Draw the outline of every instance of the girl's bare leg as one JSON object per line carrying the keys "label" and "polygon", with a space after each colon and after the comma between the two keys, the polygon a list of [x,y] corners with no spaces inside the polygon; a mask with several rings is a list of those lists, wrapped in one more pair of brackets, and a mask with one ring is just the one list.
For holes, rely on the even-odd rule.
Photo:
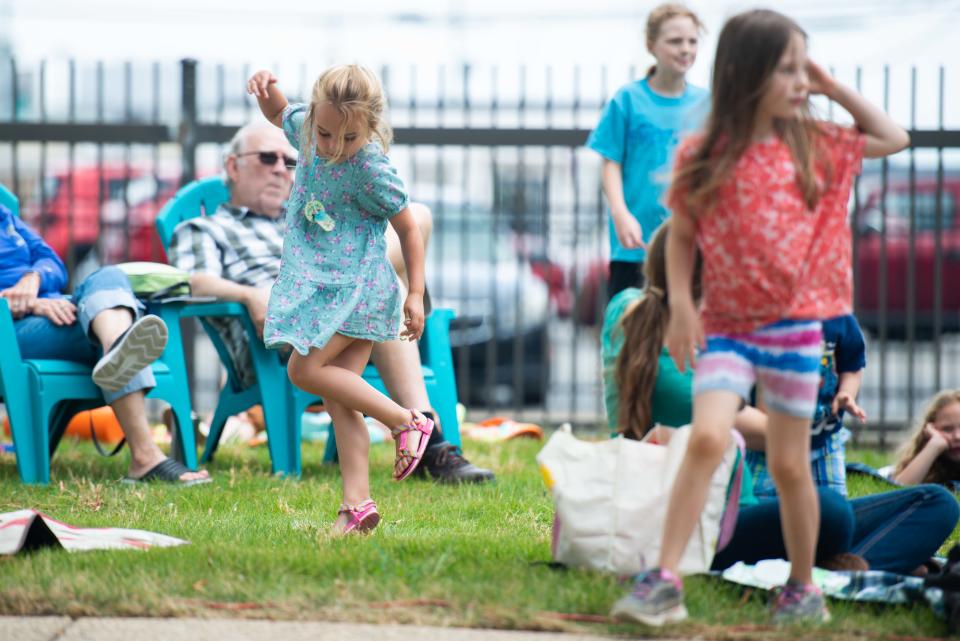
{"label": "girl's bare leg", "polygon": [[810,418],[800,418],[769,410],[769,423],[766,454],[769,470],[775,483],[780,501],[780,512],[784,541],[791,567],[790,581],[806,585],[812,583],[812,571],[819,527],[819,504],[811,473],[809,449],[810,443]]}
{"label": "girl's bare leg", "polygon": [[305,357],[294,351],[288,365],[288,375],[296,386],[308,392],[373,417],[390,427],[398,426],[411,420],[410,412],[379,392],[363,379],[360,374],[335,364],[335,359],[353,343],[365,343],[368,355],[372,345],[371,341],[356,339],[336,333],[323,348],[312,348]]}
{"label": "girl's bare leg", "polygon": [[[413,418],[410,410],[401,406],[374,388],[360,376],[362,369],[355,371],[339,366],[336,359],[354,343],[363,343],[368,357],[372,346],[371,341],[356,339],[336,333],[323,348],[313,348],[305,357],[294,351],[288,364],[288,375],[295,385],[330,402],[372,417],[391,428],[397,428],[410,423]],[[407,432],[407,446],[415,452],[424,436],[417,429]],[[401,470],[404,462],[398,458],[397,465]]]}
{"label": "girl's bare leg", "polygon": [[672,490],[665,521],[659,562],[658,566],[676,575],[680,561],[705,505],[711,478],[722,459],[728,445],[735,416],[739,408],[740,398],[736,393],[724,391],[708,391],[697,395],[694,400],[693,421],[692,430],[687,449]]}

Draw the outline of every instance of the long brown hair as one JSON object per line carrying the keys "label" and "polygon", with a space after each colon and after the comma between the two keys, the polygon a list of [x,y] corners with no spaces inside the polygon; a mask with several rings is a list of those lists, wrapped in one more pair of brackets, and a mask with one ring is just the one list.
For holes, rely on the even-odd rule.
{"label": "long brown hair", "polygon": [[[615,378],[620,398],[617,423],[620,431],[630,438],[641,439],[652,426],[652,394],[658,371],[658,362],[663,346],[664,334],[669,318],[666,275],[666,246],[671,224],[669,219],[659,227],[648,247],[643,270],[646,284],[643,298],[627,311],[614,331],[623,331],[623,344],[616,361]],[[695,302],[701,298],[700,283],[701,259],[698,251],[693,278],[693,293]]]}
{"label": "long brown hair", "polygon": [[[938,413],[948,406],[954,403],[960,403],[960,389],[942,391],[935,395],[928,404],[923,414],[916,424],[913,435],[901,448],[895,474],[899,474],[919,453],[930,439],[924,427],[929,423],[935,423]],[[960,480],[960,462],[954,461],[942,454],[933,463],[923,480],[924,483],[934,483],[945,484],[950,481]]]}
{"label": "long brown hair", "polygon": [[[673,186],[685,195],[687,209],[695,215],[705,211],[743,153],[750,144],[760,103],[774,72],[794,33],[807,37],[805,32],[790,18],[772,10],[753,10],[736,15],[726,22],[719,36],[712,78],[711,108],[702,139],[694,150],[692,158],[674,175]],[[806,105],[800,117],[788,120],[775,120],[775,132],[791,150],[796,168],[796,179],[807,207],[813,210],[820,196],[814,164],[813,148],[819,137],[819,130]]]}
{"label": "long brown hair", "polygon": [[[646,48],[652,53],[654,44],[659,36],[663,25],[669,20],[676,17],[686,17],[691,20],[699,32],[705,31],[704,25],[696,13],[685,5],[677,3],[664,3],[654,8],[648,16],[645,31]],[[647,76],[651,76],[655,73],[656,65],[654,64],[648,69]]]}

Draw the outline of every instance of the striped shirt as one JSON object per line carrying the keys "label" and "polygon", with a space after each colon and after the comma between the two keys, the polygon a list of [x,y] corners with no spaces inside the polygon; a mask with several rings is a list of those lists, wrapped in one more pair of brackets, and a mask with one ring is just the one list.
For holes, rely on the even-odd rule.
{"label": "striped shirt", "polygon": [[[259,288],[270,288],[279,273],[282,252],[284,221],[282,216],[275,219],[258,214],[248,209],[221,205],[213,215],[197,217],[182,222],[175,229],[168,253],[170,264],[189,273],[202,273],[217,276],[241,285]],[[245,387],[255,381],[246,335],[240,320],[210,318],[210,322],[219,332],[230,354],[241,382]]]}

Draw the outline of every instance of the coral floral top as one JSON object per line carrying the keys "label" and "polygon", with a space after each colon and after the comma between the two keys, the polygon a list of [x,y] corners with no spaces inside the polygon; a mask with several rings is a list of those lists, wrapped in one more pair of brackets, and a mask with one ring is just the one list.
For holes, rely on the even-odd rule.
{"label": "coral floral top", "polygon": [[[826,156],[827,163],[817,163],[817,179],[821,187],[821,197],[812,211],[805,205],[790,148],[778,137],[751,144],[734,165],[730,175],[712,199],[713,207],[694,218],[697,242],[703,256],[703,321],[706,334],[732,334],[748,332],[782,319],[825,319],[850,313],[852,304],[852,241],[847,219],[849,197],[854,176],[859,174],[866,138],[857,130],[822,121],[815,149]],[[678,170],[691,159],[703,137],[696,134],[685,139],[678,148],[676,166]],[[691,216],[682,189],[671,188],[667,201],[675,216]]]}

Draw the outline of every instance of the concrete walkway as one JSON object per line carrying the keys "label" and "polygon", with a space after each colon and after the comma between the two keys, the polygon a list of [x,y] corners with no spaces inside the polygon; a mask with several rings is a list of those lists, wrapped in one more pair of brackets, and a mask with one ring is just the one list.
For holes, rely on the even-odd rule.
{"label": "concrete walkway", "polygon": [[0,641],[407,641],[411,639],[430,641],[609,641],[611,637],[561,633],[390,625],[226,619],[71,618],[67,617],[0,617]]}

